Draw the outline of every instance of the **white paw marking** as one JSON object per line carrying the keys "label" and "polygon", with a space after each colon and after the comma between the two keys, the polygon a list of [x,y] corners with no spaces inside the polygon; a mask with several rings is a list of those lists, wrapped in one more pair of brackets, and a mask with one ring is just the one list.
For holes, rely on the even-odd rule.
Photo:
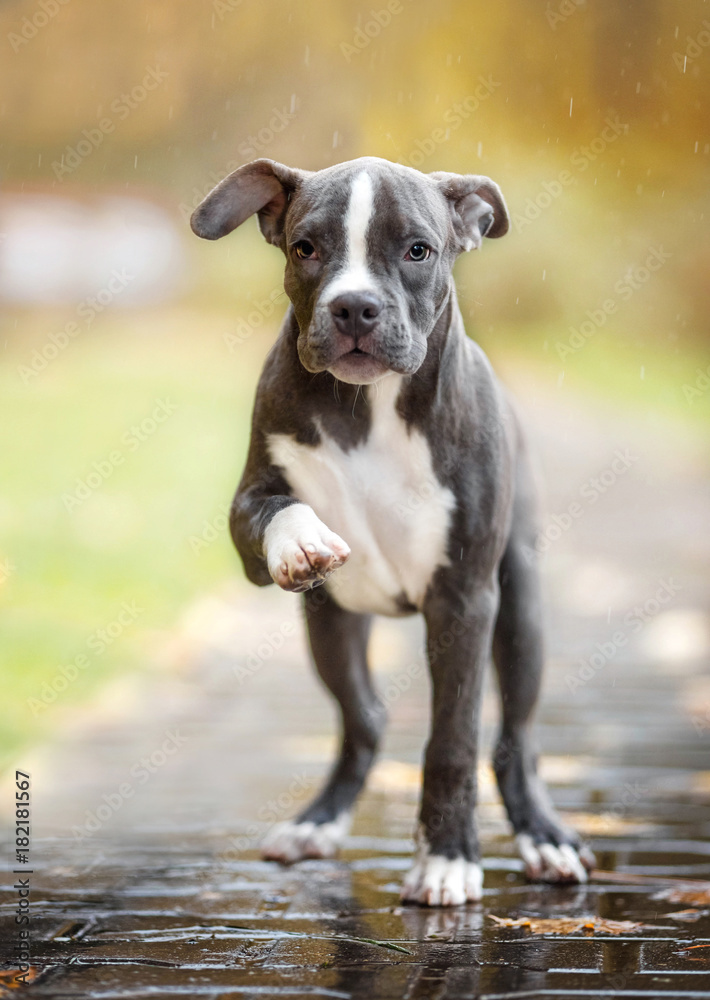
{"label": "white paw marking", "polygon": [[558,847],[549,843],[536,844],[528,834],[519,834],[516,839],[518,850],[525,865],[526,875],[534,881],[584,883],[588,880],[587,869],[594,866],[594,856],[585,847],[577,850],[567,843]]}
{"label": "white paw marking", "polygon": [[467,861],[463,858],[449,859],[445,857],[431,854],[426,844],[420,844],[415,857],[415,863],[405,878],[400,895],[401,900],[405,902],[413,902],[428,906],[456,906],[481,899],[483,878],[480,864]]}
{"label": "white paw marking", "polygon": [[264,534],[264,548],[268,569],[272,579],[286,591],[301,591],[306,590],[324,580],[347,560],[350,554],[350,547],[341,538],[327,527],[307,504],[297,503],[279,511],[268,524]]}
{"label": "white paw marking", "polygon": [[275,860],[285,864],[290,864],[306,858],[332,858],[337,854],[347,834],[350,824],[350,814],[344,813],[332,822],[321,824],[310,822],[297,823],[290,821],[277,824],[268,833],[264,839],[261,850],[262,857],[268,860]]}

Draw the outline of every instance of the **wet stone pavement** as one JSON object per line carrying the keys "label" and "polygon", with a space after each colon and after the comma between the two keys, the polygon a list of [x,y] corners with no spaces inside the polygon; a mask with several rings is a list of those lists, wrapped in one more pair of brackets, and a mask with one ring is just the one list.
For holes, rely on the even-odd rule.
{"label": "wet stone pavement", "polygon": [[[564,395],[554,402],[522,384],[550,485],[548,510],[559,515],[577,498],[583,514],[549,543],[544,563],[549,613],[549,665],[538,727],[543,771],[558,809],[591,841],[602,874],[582,888],[527,884],[507,831],[489,763],[498,713],[491,680],[484,705],[479,814],[485,876],[483,902],[447,911],[399,906],[397,889],[410,860],[429,696],[418,621],[378,621],[372,647],[373,669],[391,715],[388,734],[341,858],[282,867],[259,860],[258,843],[269,826],[301,809],[326,772],[334,747],[335,712],[309,668],[297,598],[235,584],[189,607],[171,635],[155,637],[148,670],[115,680],[81,710],[53,706],[57,737],[16,762],[33,780],[32,966],[38,975],[27,996],[62,998],[275,997],[349,998],[710,997],[710,899],[668,896],[690,879],[710,881],[710,681],[708,677],[708,487],[696,451],[647,423],[620,423],[617,414],[562,413]],[[629,449],[633,462],[592,504],[581,497],[584,484],[610,466],[616,449]],[[491,918],[579,918],[582,925],[565,935],[501,925]],[[15,939],[13,877],[5,875],[0,923],[3,957],[10,958]],[[582,926],[594,917],[643,925],[607,934]],[[3,810],[11,798],[9,780],[0,789]]]}

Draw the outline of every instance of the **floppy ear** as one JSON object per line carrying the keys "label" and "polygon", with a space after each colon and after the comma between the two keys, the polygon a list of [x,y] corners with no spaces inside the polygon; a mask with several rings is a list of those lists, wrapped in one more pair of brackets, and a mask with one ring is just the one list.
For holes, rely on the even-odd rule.
{"label": "floppy ear", "polygon": [[283,235],[283,221],[291,194],[308,174],[304,171],[293,169],[263,157],[244,165],[231,173],[213,189],[194,211],[190,220],[191,228],[196,235],[204,239],[215,240],[229,234],[253,214],[257,213],[261,232],[267,241],[278,246]]}
{"label": "floppy ear", "polygon": [[487,177],[475,175],[463,175],[441,172],[437,172],[429,175],[436,183],[449,204],[455,231],[461,243],[461,249],[466,251],[480,247],[483,237],[495,238],[505,235],[509,227],[509,218],[505,201],[498,185]]}

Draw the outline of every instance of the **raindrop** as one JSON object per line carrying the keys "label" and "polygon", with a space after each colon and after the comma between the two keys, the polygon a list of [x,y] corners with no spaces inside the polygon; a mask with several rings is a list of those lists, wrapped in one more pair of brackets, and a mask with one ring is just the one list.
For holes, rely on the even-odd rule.
{"label": "raindrop", "polygon": [[572,116],[573,98],[570,99],[569,115],[570,117]]}
{"label": "raindrop", "polygon": [[560,371],[557,382],[559,388],[562,384],[564,380],[564,374],[565,376],[564,369],[561,373]]}
{"label": "raindrop", "polygon": [[134,160],[134,169],[137,169],[138,161],[138,155],[135,155]]}
{"label": "raindrop", "polygon": [[645,376],[645,366],[642,365],[640,371],[640,376],[641,380],[644,380]]}
{"label": "raindrop", "polygon": [[336,148],[338,144],[339,138],[339,132],[336,130],[333,135],[333,140],[332,144],[333,148]]}
{"label": "raindrop", "polygon": [[543,269],[542,274],[542,281],[545,281],[546,277],[546,269]]}
{"label": "raindrop", "polygon": [[477,155],[480,160],[482,157],[482,142],[479,141],[477,145]]}

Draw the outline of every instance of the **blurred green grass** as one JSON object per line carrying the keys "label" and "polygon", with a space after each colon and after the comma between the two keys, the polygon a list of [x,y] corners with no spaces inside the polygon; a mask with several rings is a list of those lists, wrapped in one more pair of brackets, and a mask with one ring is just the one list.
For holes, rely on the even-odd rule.
{"label": "blurred green grass", "polygon": [[[170,626],[181,606],[239,568],[224,526],[224,514],[242,469],[257,359],[262,343],[242,344],[240,356],[230,354],[223,340],[229,321],[183,310],[111,315],[80,337],[25,387],[15,369],[31,352],[27,346],[64,322],[46,314],[22,317],[25,344],[12,344],[0,375],[0,444],[5,472],[4,496],[0,504],[0,561],[7,560],[11,571],[0,588],[0,628],[3,634],[4,727],[0,741],[1,754],[51,728],[56,707],[89,694],[113,672],[145,660],[152,631]],[[91,662],[46,710],[27,699],[41,699],[44,686],[61,676],[60,668],[83,652]],[[114,621],[126,601],[141,612],[103,652],[95,653],[102,640],[91,636]],[[95,461],[106,473],[112,452],[124,458],[82,503],[64,502],[94,470]],[[159,400],[175,408],[159,425],[151,417]]]}
{"label": "blurred green grass", "polygon": [[[130,311],[109,310],[25,385],[17,370],[73,315],[67,310],[20,311],[4,320],[6,348],[0,375],[0,443],[6,479],[0,509],[0,560],[11,568],[0,586],[0,626],[3,636],[4,727],[0,739],[0,755],[6,757],[52,730],[65,707],[86,700],[108,677],[147,665],[185,606],[229,578],[241,579],[241,568],[224,525],[224,514],[240,476],[246,449],[252,400],[259,371],[285,308],[284,297],[266,317],[261,306],[281,284],[281,255],[262,244],[255,226],[248,226],[220,245],[187,244],[196,280],[178,305]],[[625,310],[621,309],[576,352],[562,360],[554,347],[603,295],[609,277],[601,272],[584,292],[570,290],[577,313],[564,301],[554,322],[555,294],[540,306],[535,297],[554,287],[557,256],[550,249],[551,234],[534,254],[521,238],[487,248],[485,261],[471,254],[457,265],[457,282],[469,332],[484,346],[502,375],[520,370],[551,393],[562,379],[590,401],[603,400],[681,435],[706,436],[710,391],[689,403],[682,390],[708,362],[700,338],[688,337],[682,345],[671,335],[642,336],[659,289],[650,286]],[[76,486],[118,451],[123,459],[82,503],[65,502]],[[174,410],[136,445],[133,428],[148,420],[160,400]],[[125,604],[138,610],[109,644],[96,631],[112,626]],[[89,664],[46,705],[77,656],[84,654]],[[550,257],[550,286],[531,281],[544,253]],[[251,317],[251,334],[230,349],[228,341]],[[519,311],[520,292],[527,274],[531,303]],[[556,233],[551,214],[537,234]]]}

